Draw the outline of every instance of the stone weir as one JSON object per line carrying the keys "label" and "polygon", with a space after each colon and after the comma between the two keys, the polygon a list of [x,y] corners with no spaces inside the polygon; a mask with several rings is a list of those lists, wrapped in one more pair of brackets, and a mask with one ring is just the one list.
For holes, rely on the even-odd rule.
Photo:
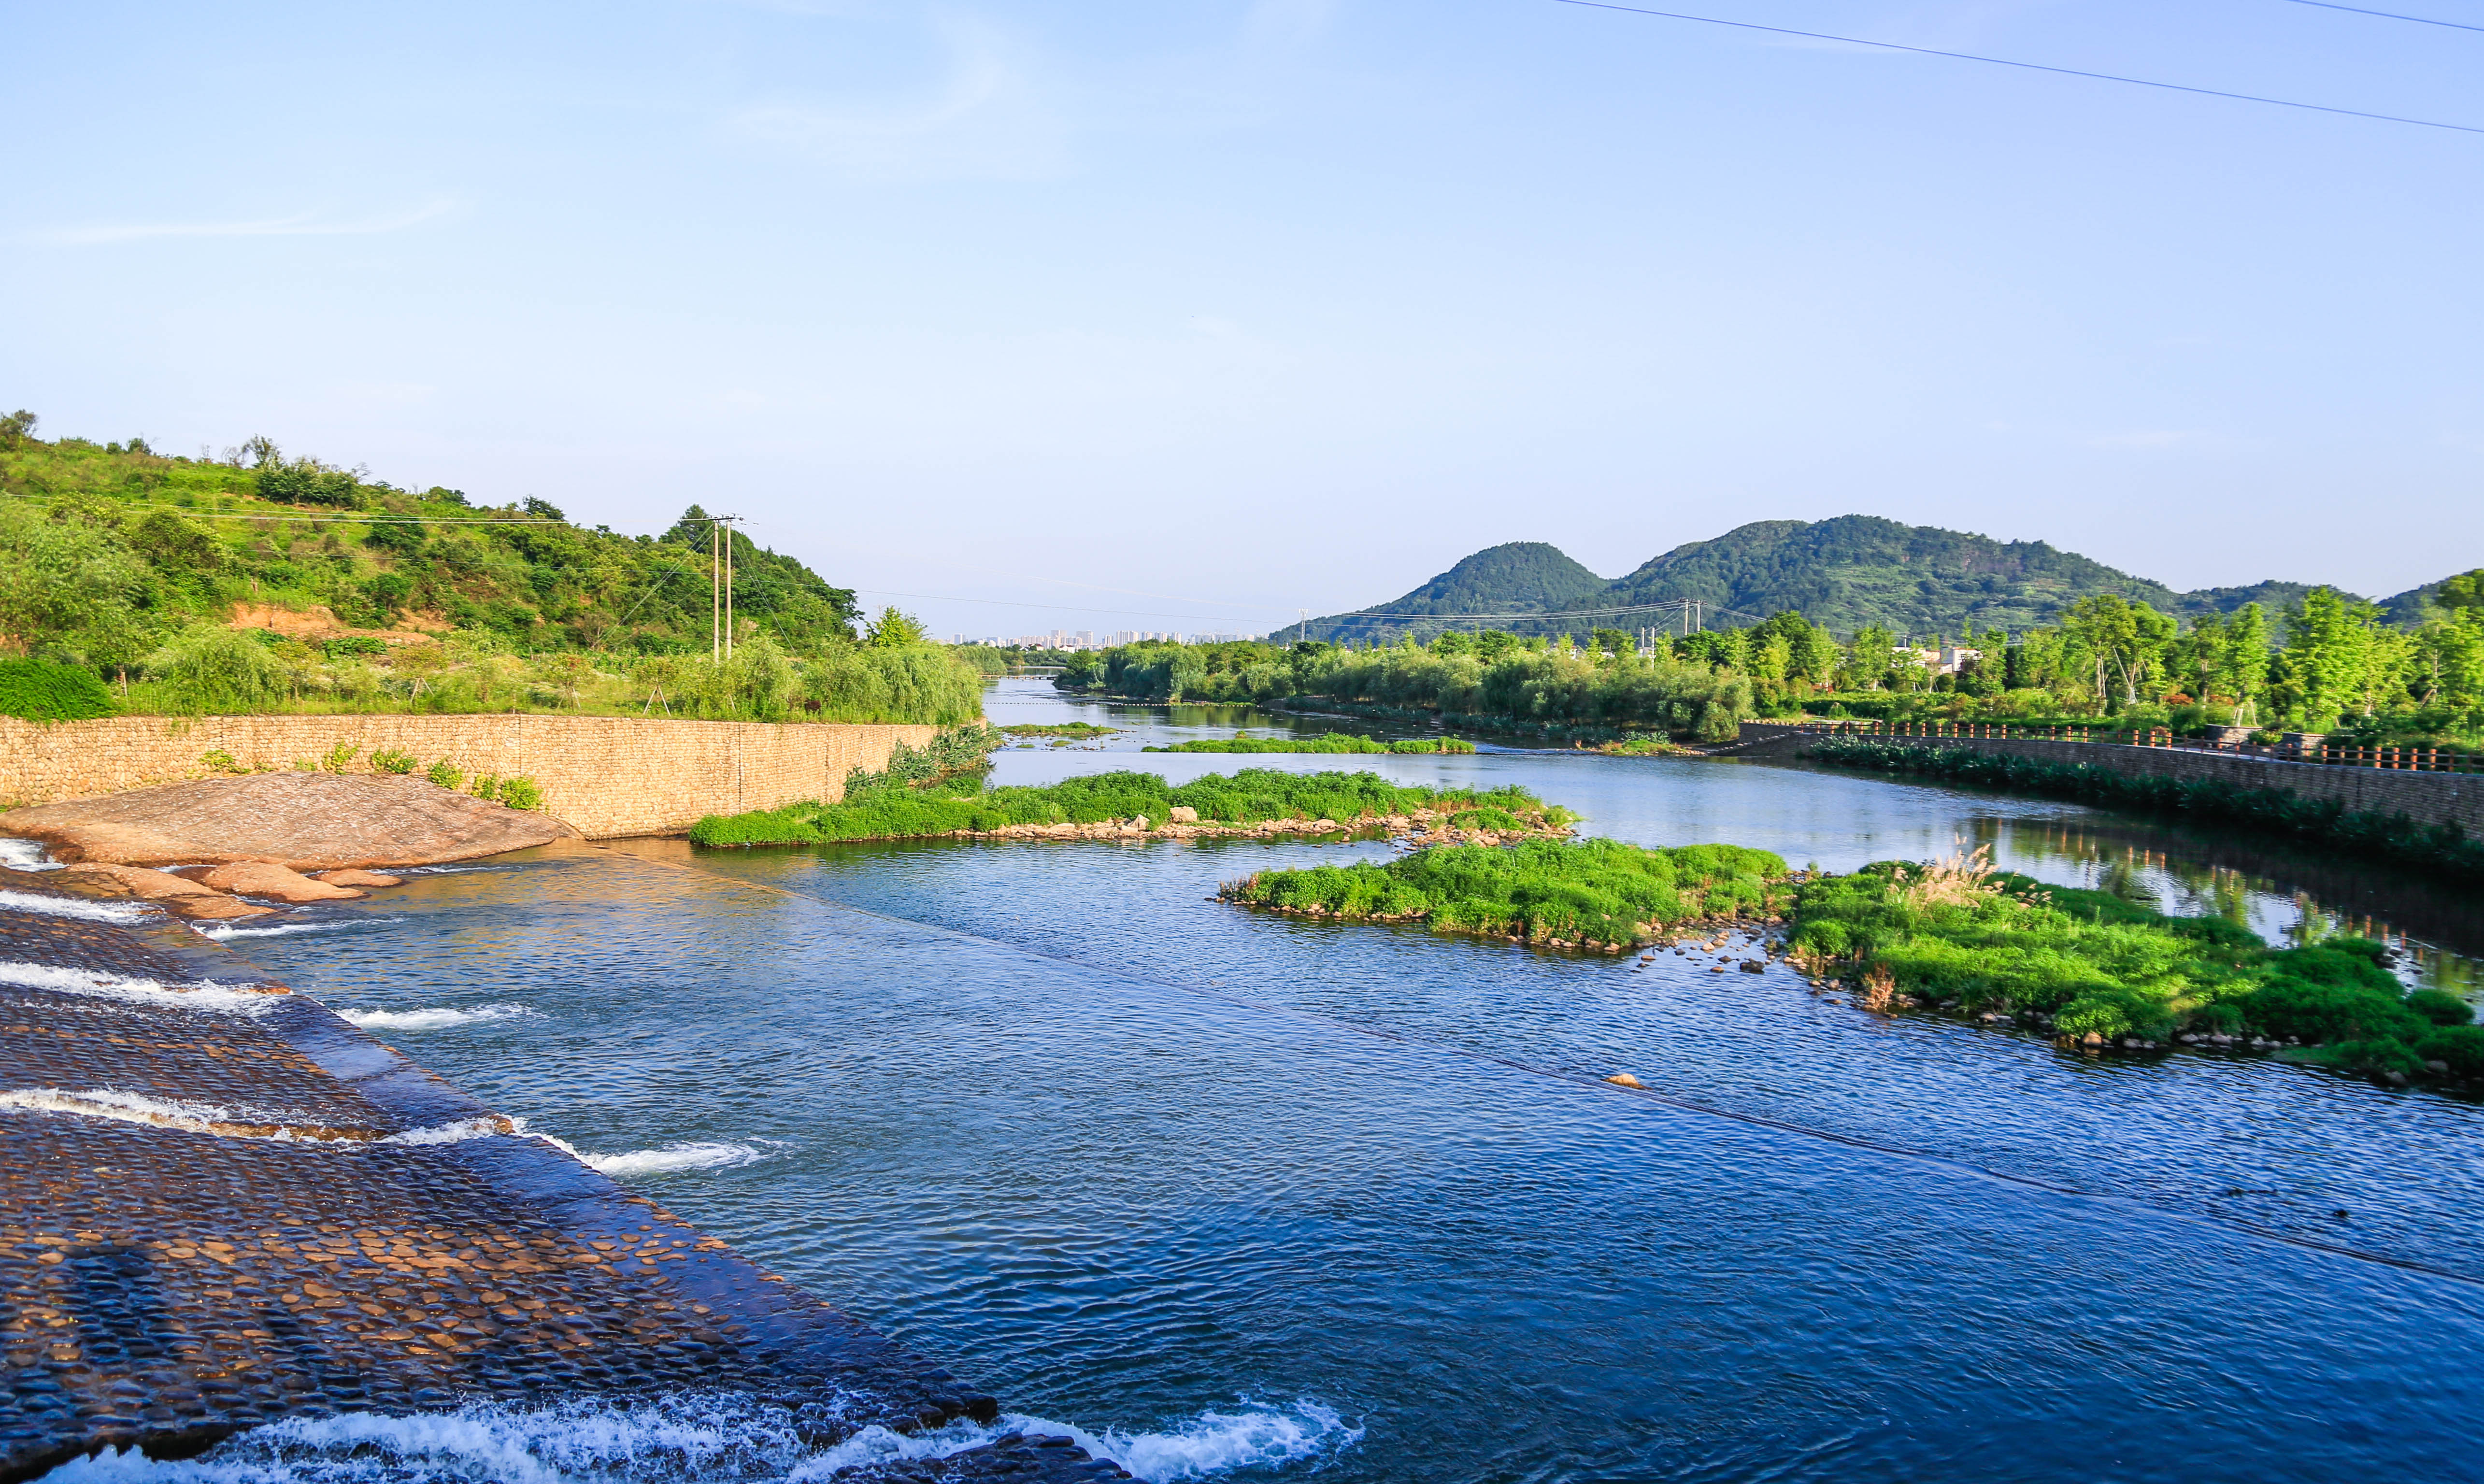
{"label": "stone weir", "polygon": [[[184,1457],[261,1422],[345,1413],[405,1414],[484,1402],[537,1404],[720,1392],[747,1398],[805,1441],[830,1447],[876,1424],[902,1434],[997,1416],[996,1402],[545,1142],[148,905],[85,899],[56,873],[0,872],[0,1355],[9,1378],[0,1405],[0,1484],[114,1444]],[[858,1468],[852,1478],[1094,1480],[1127,1477],[1066,1441],[1008,1435],[946,1456]]]}

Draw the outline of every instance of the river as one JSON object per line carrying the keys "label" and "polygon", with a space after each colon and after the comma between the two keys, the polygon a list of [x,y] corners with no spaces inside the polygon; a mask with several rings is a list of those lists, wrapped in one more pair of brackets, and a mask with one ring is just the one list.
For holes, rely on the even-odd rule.
{"label": "river", "polygon": [[[2484,1105],[2240,1056],[2100,1059],[1947,1019],[1876,1017],[1812,993],[1786,968],[1749,976],[1666,954],[1653,963],[1251,914],[1208,900],[1218,882],[1268,866],[1386,855],[1381,843],[919,843],[726,852],[655,841],[559,849],[417,877],[405,890],[226,939],[484,1099],[582,1148],[609,1173],[996,1393],[1012,1412],[1094,1439],[1145,1476],[1380,1480],[2472,1479],[2469,1417],[2484,1366]],[[1144,742],[1326,724],[1215,708],[1115,708],[1001,681],[994,721],[1101,720],[1126,729],[1102,743],[1003,751],[997,783],[1139,765],[1180,778],[1240,767],[1372,768],[1401,780],[1519,784],[1586,815],[1586,829],[1649,844],[1733,840],[1834,870],[1988,844],[2005,867],[2246,919],[2276,940],[2356,927],[2405,941],[2421,981],[2469,989],[2480,931],[2471,895],[2254,841],[2062,805],[1774,766],[1496,750],[1455,757],[1131,756]],[[389,1454],[126,1467],[199,1477],[500,1477],[487,1448],[439,1440]],[[567,1421],[500,1419],[496,1436],[580,1477],[722,1476],[712,1456],[650,1441],[588,1448]]]}

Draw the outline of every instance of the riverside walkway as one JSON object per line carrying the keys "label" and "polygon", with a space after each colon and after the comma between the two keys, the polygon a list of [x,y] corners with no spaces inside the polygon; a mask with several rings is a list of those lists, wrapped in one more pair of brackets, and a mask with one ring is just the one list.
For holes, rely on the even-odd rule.
{"label": "riverside walkway", "polygon": [[[588,1396],[618,1402],[688,1391],[745,1394],[825,1446],[877,1425],[904,1433],[999,1415],[996,1402],[510,1121],[149,906],[88,900],[55,874],[0,870],[0,1484],[114,1444],[179,1458],[264,1421],[347,1413],[409,1414],[481,1401],[536,1404]],[[1005,1436],[944,1457],[859,1468],[850,1478],[1094,1480],[1127,1477],[1065,1441]]]}

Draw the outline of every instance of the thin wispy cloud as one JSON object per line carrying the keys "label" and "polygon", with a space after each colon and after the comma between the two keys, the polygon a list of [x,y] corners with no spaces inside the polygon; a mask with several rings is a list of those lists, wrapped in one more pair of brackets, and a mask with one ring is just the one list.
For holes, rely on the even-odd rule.
{"label": "thin wispy cloud", "polygon": [[2095,434],[2088,439],[2089,445],[2103,448],[2135,449],[2155,449],[2172,447],[2197,440],[2200,435],[2195,432],[2178,430],[2142,430],[2136,431]]}
{"label": "thin wispy cloud", "polygon": [[1065,165],[1066,130],[1057,113],[1040,95],[1030,67],[1013,57],[999,32],[980,24],[949,19],[939,25],[950,51],[947,72],[924,96],[876,107],[787,100],[747,107],[730,118],[729,128],[744,137],[799,150],[850,175],[872,178],[1038,178],[1057,175]]}
{"label": "thin wispy cloud", "polygon": [[456,202],[444,200],[390,215],[339,220],[313,211],[279,218],[219,222],[167,222],[133,224],[103,224],[54,229],[31,234],[38,240],[60,245],[94,245],[166,238],[230,238],[374,235],[401,230],[443,216],[455,208]]}

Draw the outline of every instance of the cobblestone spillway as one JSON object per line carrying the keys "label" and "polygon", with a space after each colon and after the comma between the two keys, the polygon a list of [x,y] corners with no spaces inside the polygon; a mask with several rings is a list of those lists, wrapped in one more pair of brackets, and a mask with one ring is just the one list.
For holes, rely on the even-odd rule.
{"label": "cobblestone spillway", "polygon": [[[0,870],[0,1351],[10,1378],[0,1412],[0,1484],[113,1444],[176,1458],[278,1418],[697,1391],[745,1395],[825,1445],[876,1425],[904,1433],[998,1416],[996,1402],[512,1123],[330,1012],[147,908],[81,900],[41,875]],[[1003,1437],[944,1457],[865,1468],[860,1477],[1104,1479],[1125,1476],[1062,1440]]]}

